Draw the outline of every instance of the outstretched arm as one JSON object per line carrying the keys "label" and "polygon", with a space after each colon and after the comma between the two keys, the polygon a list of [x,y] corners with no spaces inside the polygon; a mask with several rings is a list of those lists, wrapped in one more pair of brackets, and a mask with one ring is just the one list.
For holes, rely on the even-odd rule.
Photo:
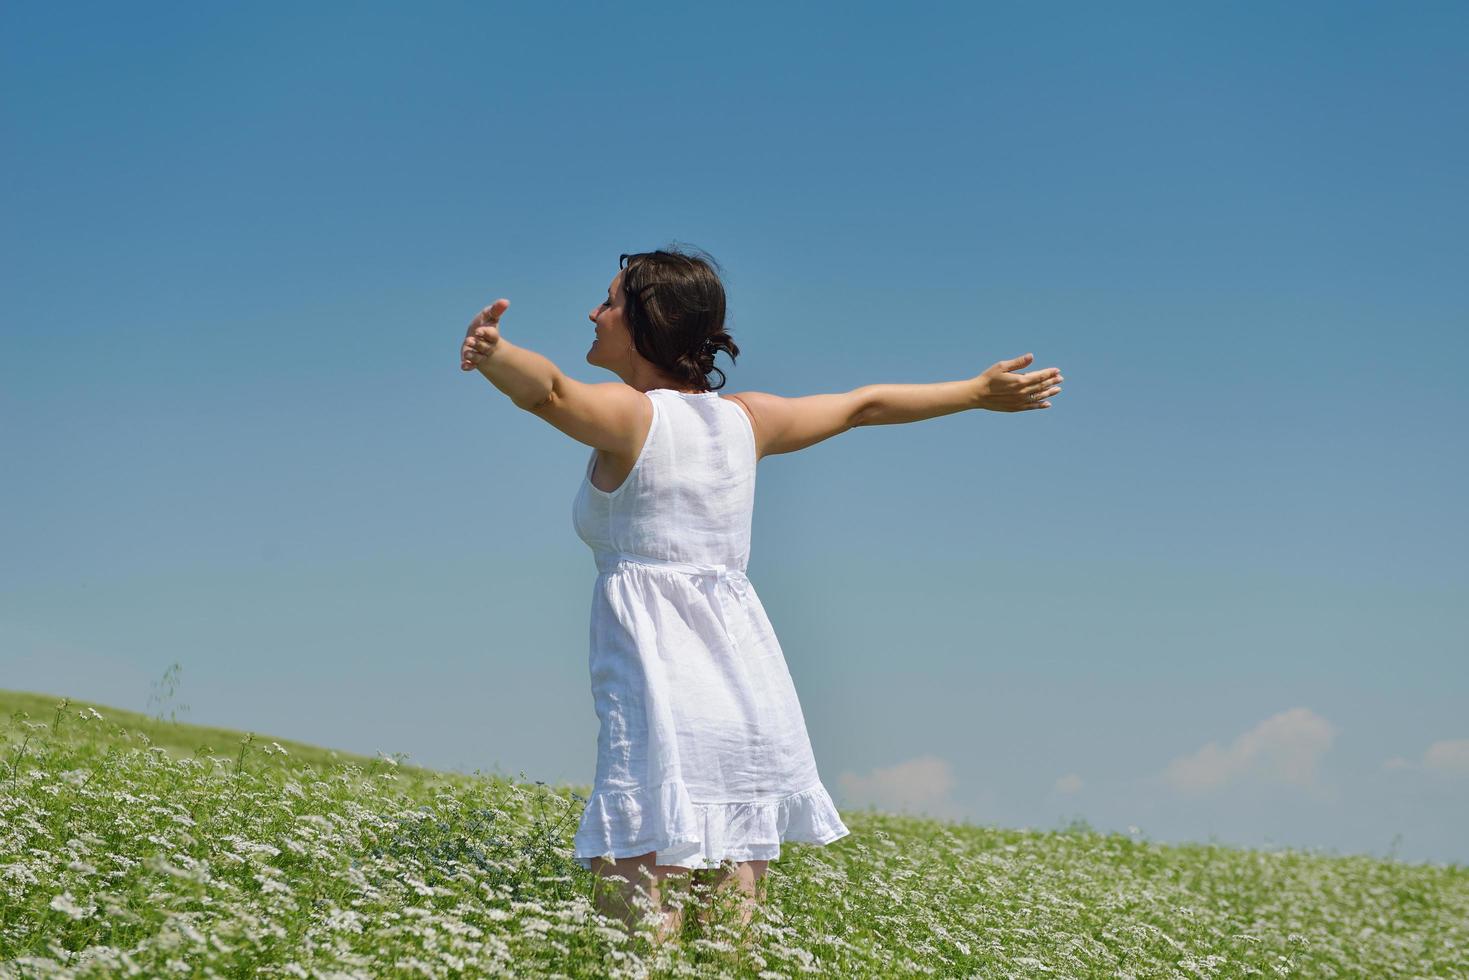
{"label": "outstretched arm", "polygon": [[1013,412],[1050,407],[1049,397],[1059,392],[1060,372],[1054,368],[1020,374],[1013,372],[1031,362],[1033,356],[1029,354],[996,363],[980,375],[966,380],[925,384],[873,384],[842,393],[786,398],[755,390],[728,396],[743,402],[749,413],[756,436],[758,458],[801,450],[858,426],[913,422],[972,409]]}
{"label": "outstretched arm", "polygon": [[967,380],[926,384],[874,384],[858,389],[864,400],[855,425],[877,425],[913,422],[972,409],[1013,412],[1052,407],[1048,397],[1061,392],[1058,383],[1062,378],[1057,367],[1024,373],[1014,373],[1034,360],[1032,354],[998,362],[976,377]]}
{"label": "outstretched arm", "polygon": [[565,376],[553,362],[536,352],[507,342],[499,333],[499,321],[510,301],[501,299],[477,315],[470,325],[460,355],[462,371],[477,370],[510,398],[516,406],[538,416],[581,443],[634,458],[648,430],[653,410],[646,395],[621,382],[585,384]]}
{"label": "outstretched arm", "polygon": [[461,369],[467,371],[476,369],[510,398],[517,407],[530,410],[546,400],[552,391],[553,382],[560,373],[559,368],[547,358],[529,349],[512,344],[499,334],[499,321],[511,302],[502,298],[483,310],[470,324],[461,352]]}

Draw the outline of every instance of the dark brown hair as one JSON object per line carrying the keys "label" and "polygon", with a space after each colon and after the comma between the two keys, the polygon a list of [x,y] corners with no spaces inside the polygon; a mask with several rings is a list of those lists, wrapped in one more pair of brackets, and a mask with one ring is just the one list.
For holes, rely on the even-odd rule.
{"label": "dark brown hair", "polygon": [[[733,361],[740,351],[725,328],[726,300],[717,262],[706,251],[680,249],[676,244],[660,250],[641,253],[625,253],[619,256],[625,302],[625,315],[638,353],[691,388],[709,392],[723,387],[726,379],[723,371],[713,365],[718,351],[723,349]],[[719,372],[719,386],[709,385],[708,374]]]}

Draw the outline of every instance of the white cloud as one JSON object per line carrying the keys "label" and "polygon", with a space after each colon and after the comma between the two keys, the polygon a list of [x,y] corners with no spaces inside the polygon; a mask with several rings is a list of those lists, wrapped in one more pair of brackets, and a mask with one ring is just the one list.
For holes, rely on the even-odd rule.
{"label": "white cloud", "polygon": [[1173,760],[1165,769],[1162,778],[1177,790],[1195,793],[1216,789],[1240,778],[1255,777],[1306,787],[1315,786],[1318,763],[1338,732],[1327,720],[1307,708],[1298,707],[1273,715],[1239,736],[1226,748],[1212,741],[1190,755]]}
{"label": "white cloud", "polygon": [[1419,769],[1447,776],[1469,776],[1469,739],[1435,741],[1427,748],[1421,761],[1415,762],[1399,756],[1388,759],[1384,764],[1385,769]]}
{"label": "white cloud", "polygon": [[1066,794],[1073,794],[1080,791],[1083,786],[1083,779],[1077,774],[1073,773],[1069,773],[1058,778],[1054,785],[1054,790],[1059,793]]}
{"label": "white cloud", "polygon": [[876,767],[864,776],[849,771],[841,773],[839,780],[842,794],[848,804],[860,807],[871,806],[880,810],[892,812],[926,812],[934,816],[952,816],[954,809],[950,796],[955,784],[952,766],[945,760],[928,754],[888,767]]}
{"label": "white cloud", "polygon": [[1425,768],[1451,775],[1469,775],[1469,739],[1439,741],[1430,745],[1425,753],[1423,764]]}

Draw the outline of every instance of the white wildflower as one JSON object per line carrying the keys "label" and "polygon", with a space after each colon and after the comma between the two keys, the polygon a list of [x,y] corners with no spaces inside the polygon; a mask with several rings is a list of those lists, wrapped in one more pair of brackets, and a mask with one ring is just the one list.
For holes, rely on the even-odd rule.
{"label": "white wildflower", "polygon": [[92,905],[84,907],[77,905],[75,899],[69,891],[65,891],[53,897],[49,906],[53,910],[59,911],[74,919],[86,918],[96,911],[96,906]]}
{"label": "white wildflower", "polygon": [[260,884],[262,892],[266,894],[278,893],[285,894],[291,894],[291,890],[288,886],[274,878],[269,878],[258,874],[253,877]]}

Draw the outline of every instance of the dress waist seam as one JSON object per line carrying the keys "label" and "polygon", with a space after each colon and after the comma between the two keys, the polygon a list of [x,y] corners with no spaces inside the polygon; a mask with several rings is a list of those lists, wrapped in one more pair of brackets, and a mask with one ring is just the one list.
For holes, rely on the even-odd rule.
{"label": "dress waist seam", "polygon": [[613,571],[618,565],[627,562],[695,574],[713,575],[719,578],[732,577],[745,578],[744,570],[734,565],[722,563],[704,563],[680,561],[660,558],[622,551],[597,553],[596,561],[599,572],[603,574]]}

